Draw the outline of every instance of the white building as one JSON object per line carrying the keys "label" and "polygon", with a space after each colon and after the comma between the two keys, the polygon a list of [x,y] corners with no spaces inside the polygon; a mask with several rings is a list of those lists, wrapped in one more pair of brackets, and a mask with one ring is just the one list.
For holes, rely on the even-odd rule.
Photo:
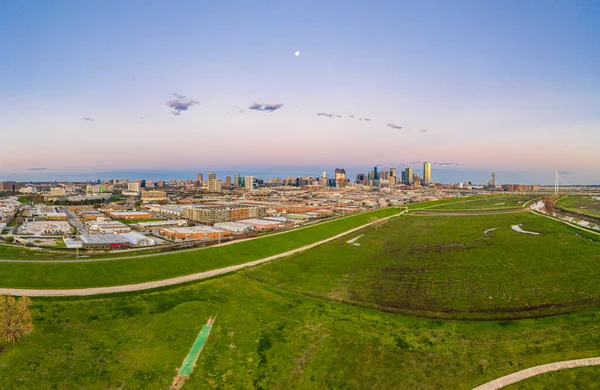
{"label": "white building", "polygon": [[37,193],[37,188],[33,186],[29,186],[19,189],[20,194],[21,193],[28,194],[32,194]]}
{"label": "white building", "polygon": [[252,225],[234,222],[221,222],[219,223],[215,223],[213,226],[218,229],[234,232],[232,233],[247,233],[255,229]]}
{"label": "white building", "polygon": [[132,247],[140,247],[151,246],[156,245],[156,241],[153,239],[142,234],[138,232],[130,232],[122,234],[119,235],[130,243]]}

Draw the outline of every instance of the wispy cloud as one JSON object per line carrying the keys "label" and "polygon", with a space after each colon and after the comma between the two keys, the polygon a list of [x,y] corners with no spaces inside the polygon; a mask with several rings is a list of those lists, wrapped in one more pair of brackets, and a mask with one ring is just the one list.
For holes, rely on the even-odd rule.
{"label": "wispy cloud", "polygon": [[82,120],[87,121],[93,122],[94,120],[93,118],[89,117],[86,117],[82,118]]}
{"label": "wispy cloud", "polygon": [[421,129],[421,130],[418,131],[420,132],[426,132],[429,130],[425,129]]}
{"label": "wispy cloud", "polygon": [[455,163],[449,162],[443,162],[439,163],[440,166],[444,166],[455,165]]}
{"label": "wispy cloud", "polygon": [[326,112],[321,112],[316,114],[318,116],[324,116],[330,118],[342,118],[342,116],[337,114],[325,113]]}
{"label": "wispy cloud", "polygon": [[41,167],[33,167],[31,168],[26,169],[29,171],[41,171],[46,170],[49,168]]}
{"label": "wispy cloud", "polygon": [[177,98],[166,102],[166,105],[170,108],[173,115],[181,115],[182,111],[186,111],[193,106],[199,104],[199,102],[195,100],[186,98],[186,96],[177,94],[172,95]]}
{"label": "wispy cloud", "polygon": [[369,118],[361,118],[358,120],[368,121],[368,122],[372,120]]}
{"label": "wispy cloud", "polygon": [[399,130],[403,128],[403,127],[398,125],[392,124],[388,124],[387,127],[388,127]]}
{"label": "wispy cloud", "polygon": [[278,104],[264,104],[254,103],[247,108],[254,111],[274,112],[273,111],[280,109],[284,105],[282,103]]}

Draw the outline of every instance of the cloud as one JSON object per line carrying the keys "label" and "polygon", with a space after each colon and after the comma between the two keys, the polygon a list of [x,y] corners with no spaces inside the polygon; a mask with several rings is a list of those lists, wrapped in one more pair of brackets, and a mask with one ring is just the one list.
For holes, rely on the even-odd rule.
{"label": "cloud", "polygon": [[182,95],[177,94],[173,94],[177,99],[167,101],[166,104],[170,109],[171,107],[171,112],[175,115],[181,115],[181,112],[186,111],[191,107],[195,105],[199,104],[199,102],[195,100],[191,99],[187,99],[187,97]]}
{"label": "cloud", "polygon": [[361,118],[361,120],[366,121],[371,121],[371,119],[369,118]]}
{"label": "cloud", "polygon": [[26,170],[31,171],[41,171],[46,170],[49,168],[41,167],[32,167],[34,168],[29,168]]}
{"label": "cloud", "polygon": [[399,130],[403,128],[403,127],[398,125],[392,124],[388,124],[387,127],[388,127]]}
{"label": "cloud", "polygon": [[337,114],[325,113],[326,112],[321,112],[315,115],[319,116],[323,116],[331,118],[342,118],[342,116]]}
{"label": "cloud", "polygon": [[273,111],[280,109],[284,105],[282,103],[278,104],[264,104],[254,103],[247,108],[254,111],[274,112]]}
{"label": "cloud", "polygon": [[455,165],[455,163],[449,162],[442,162],[440,163],[439,164],[439,165],[444,166]]}
{"label": "cloud", "polygon": [[93,118],[89,117],[86,117],[82,118],[82,120],[87,121],[93,122],[94,120]]}
{"label": "cloud", "polygon": [[429,130],[425,129],[421,129],[421,130],[418,131],[420,132],[426,132]]}
{"label": "cloud", "polygon": [[558,173],[564,175],[569,175],[573,173],[569,171],[568,171],[558,171]]}
{"label": "cloud", "polygon": [[355,118],[355,116],[353,115],[349,115],[349,118]]}

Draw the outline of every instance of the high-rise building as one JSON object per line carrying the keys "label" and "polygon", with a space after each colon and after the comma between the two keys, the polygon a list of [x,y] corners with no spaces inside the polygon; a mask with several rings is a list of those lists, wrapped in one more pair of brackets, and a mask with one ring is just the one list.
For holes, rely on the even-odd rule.
{"label": "high-rise building", "polygon": [[197,181],[200,186],[203,182],[203,174],[201,173],[199,173],[197,177]]}
{"label": "high-rise building", "polygon": [[209,179],[208,182],[208,191],[211,192],[220,192],[221,190],[222,185],[221,180],[215,178],[213,179]]}
{"label": "high-rise building", "polygon": [[232,185],[232,180],[231,176],[226,176],[225,184],[227,187],[231,187]]}
{"label": "high-rise building", "polygon": [[396,173],[396,169],[394,168],[390,168],[389,175],[389,183],[390,187],[392,187],[398,184],[398,179]]}
{"label": "high-rise building", "polygon": [[373,180],[379,180],[379,176],[377,166],[375,166],[373,172]]}
{"label": "high-rise building", "polygon": [[235,187],[240,187],[241,185],[240,179],[240,175],[236,173],[235,175],[234,173],[234,183],[233,183]]}
{"label": "high-rise building", "polygon": [[404,169],[401,173],[401,182],[402,184],[406,184],[407,181],[406,176],[406,172]]}
{"label": "high-rise building", "polygon": [[208,178],[209,180],[214,179],[216,179],[216,174],[213,172],[209,172],[208,174]]}
{"label": "high-rise building", "polygon": [[141,183],[137,182],[132,182],[128,183],[128,191],[133,192],[138,192],[140,191]]}
{"label": "high-rise building", "polygon": [[245,179],[245,188],[249,190],[252,190],[254,187],[254,177],[252,176],[246,176]]}
{"label": "high-rise building", "polygon": [[425,185],[429,185],[431,182],[431,163],[427,161],[426,161],[423,166],[423,184]]}
{"label": "high-rise building", "polygon": [[413,181],[413,172],[411,167],[407,167],[405,170],[406,180],[405,184],[410,185],[412,185]]}
{"label": "high-rise building", "polygon": [[339,189],[339,187],[344,187],[346,183],[346,173],[345,169],[340,168],[336,168],[335,171],[335,175],[336,185]]}

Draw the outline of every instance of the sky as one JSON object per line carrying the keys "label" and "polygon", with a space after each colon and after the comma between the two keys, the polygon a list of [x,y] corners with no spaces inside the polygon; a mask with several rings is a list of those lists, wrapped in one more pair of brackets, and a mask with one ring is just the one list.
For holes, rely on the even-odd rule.
{"label": "sky", "polygon": [[552,183],[556,169],[570,182],[600,184],[600,1],[494,1],[212,1],[38,1],[0,2],[0,180],[95,179],[105,175],[134,176],[149,172],[192,177],[194,172],[241,172],[280,176],[331,173],[338,167],[352,173],[366,172],[375,167],[420,168],[422,161],[433,161],[433,180],[485,182],[496,171],[499,183]]}

